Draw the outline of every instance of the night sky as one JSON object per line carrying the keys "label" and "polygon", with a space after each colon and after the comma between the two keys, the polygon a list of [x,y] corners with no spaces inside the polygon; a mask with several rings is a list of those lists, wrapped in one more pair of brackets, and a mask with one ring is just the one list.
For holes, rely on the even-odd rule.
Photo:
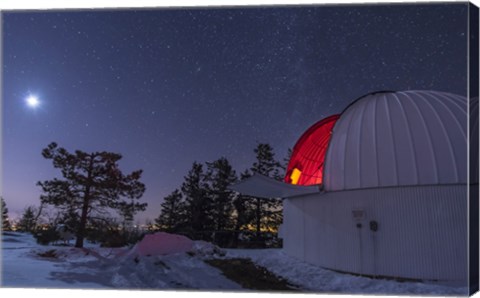
{"label": "night sky", "polygon": [[[162,199],[181,184],[193,161],[212,161],[222,156],[228,157],[238,172],[250,167],[254,159],[253,149],[258,142],[268,142],[274,147],[278,158],[282,159],[304,131],[321,118],[340,112],[353,100],[369,92],[381,90],[436,90],[466,95],[467,79],[467,4],[407,5],[261,7],[193,9],[165,9],[2,12],[3,88],[2,92],[3,114],[3,195],[12,218],[29,205],[39,205],[40,188],[35,183],[58,175],[51,162],[41,157],[41,150],[53,141],[69,150],[112,151],[124,155],[120,164],[124,173],[143,168],[143,181],[148,189],[141,200],[149,203],[147,210],[136,217],[140,223],[158,216]],[[26,98],[36,96],[40,104],[34,108],[27,106]]]}

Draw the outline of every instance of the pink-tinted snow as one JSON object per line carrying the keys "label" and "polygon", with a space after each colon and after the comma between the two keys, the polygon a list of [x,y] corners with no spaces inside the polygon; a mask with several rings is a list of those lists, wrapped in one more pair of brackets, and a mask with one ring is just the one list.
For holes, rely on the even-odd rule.
{"label": "pink-tinted snow", "polygon": [[181,235],[171,234],[163,232],[156,232],[158,233],[150,234],[146,235],[133,249],[133,253],[140,256],[150,256],[163,255],[177,253],[186,252],[192,249],[194,242],[190,239],[186,237]]}

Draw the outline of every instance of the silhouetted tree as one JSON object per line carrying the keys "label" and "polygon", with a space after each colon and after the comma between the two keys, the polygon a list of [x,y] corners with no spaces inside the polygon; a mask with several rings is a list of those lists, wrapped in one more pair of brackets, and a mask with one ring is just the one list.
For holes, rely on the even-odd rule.
{"label": "silhouetted tree", "polygon": [[136,202],[134,197],[128,201],[123,201],[118,203],[117,209],[118,209],[120,214],[123,219],[123,226],[124,230],[127,226],[131,226],[133,222],[135,214],[139,211],[143,211],[147,208],[147,203],[140,203]]}
{"label": "silhouetted tree", "polygon": [[233,201],[235,197],[235,193],[227,188],[227,187],[237,181],[236,174],[229,162],[225,157],[223,157],[215,161],[208,163],[207,161],[207,180],[209,183],[209,196],[212,202],[212,208],[213,206],[212,214],[214,222],[214,227],[217,231],[229,229],[233,228],[233,221],[232,217],[233,205]]}
{"label": "silhouetted tree", "polygon": [[[194,236],[201,232],[209,231],[213,230],[214,226],[212,215],[212,201],[208,196],[209,188],[206,182],[202,164],[194,162],[191,169],[188,173],[181,187],[182,192],[185,198],[185,223],[187,229],[193,232]],[[206,240],[211,240],[204,235]]]}
{"label": "silhouetted tree", "polygon": [[28,206],[24,211],[18,225],[19,230],[24,231],[22,232],[27,232],[31,233],[35,231],[36,225],[35,215],[36,211],[34,207],[32,206]]}
{"label": "silhouetted tree", "polygon": [[155,221],[158,226],[163,230],[170,232],[176,232],[179,227],[185,222],[185,204],[183,201],[182,193],[177,189],[169,195],[164,198],[164,202],[161,205],[161,212],[159,216]]}
{"label": "silhouetted tree", "polygon": [[[254,202],[255,198],[241,194],[240,194],[234,199],[233,204],[235,212],[235,224],[234,228],[235,234],[235,239],[234,246],[236,247],[238,243],[238,239],[239,233],[251,223],[255,218]],[[240,176],[240,180],[244,180],[252,175],[250,171],[247,168]]]}
{"label": "silhouetted tree", "polygon": [[41,152],[44,158],[52,160],[53,166],[61,171],[63,179],[56,178],[36,183],[42,188],[43,192],[40,198],[42,203],[48,204],[65,209],[72,208],[78,211],[80,217],[78,227],[76,231],[76,247],[83,247],[86,225],[90,215],[96,212],[104,212],[109,209],[121,210],[129,204],[131,214],[145,210],[146,204],[137,203],[145,191],[145,185],[138,180],[141,178],[142,170],[135,171],[127,175],[123,174],[119,168],[118,161],[123,157],[119,154],[108,152],[98,152],[88,153],[78,150],[72,153],[63,148],[59,148],[56,143],[51,143]]}
{"label": "silhouetted tree", "polygon": [[0,212],[2,220],[2,231],[7,231],[11,229],[11,227],[8,214],[8,209],[6,206],[6,204],[3,198],[0,197],[0,204],[1,212]]}
{"label": "silhouetted tree", "polygon": [[[256,228],[257,238],[259,238],[262,224],[262,220],[265,228],[277,229],[282,220],[282,201],[277,198],[254,198],[255,222],[254,224]],[[259,174],[279,180],[282,180],[282,168],[280,163],[275,159],[275,155],[273,149],[269,144],[263,143],[259,143],[254,150],[256,156],[256,160],[251,168],[251,172]]]}
{"label": "silhouetted tree", "polygon": [[290,148],[288,148],[286,156],[284,157],[280,166],[283,171],[282,175],[280,176],[284,177],[285,176],[286,172],[290,159],[292,155],[292,149]]}
{"label": "silhouetted tree", "polygon": [[71,232],[74,232],[78,230],[80,223],[80,217],[77,210],[73,207],[75,206],[70,206],[66,211],[61,213],[59,220],[58,218],[58,223],[64,224],[66,229]]}
{"label": "silhouetted tree", "polygon": [[275,154],[272,147],[267,143],[259,143],[254,150],[255,156],[256,154],[256,159],[252,166],[250,170],[254,173],[260,174],[269,177],[273,178],[277,180],[282,180],[282,172],[281,174],[282,165],[275,158]]}

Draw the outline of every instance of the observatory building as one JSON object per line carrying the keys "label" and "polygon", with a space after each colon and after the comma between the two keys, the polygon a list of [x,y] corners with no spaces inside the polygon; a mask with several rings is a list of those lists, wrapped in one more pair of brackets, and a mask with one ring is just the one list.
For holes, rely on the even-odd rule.
{"label": "observatory building", "polygon": [[[366,95],[354,101],[339,114],[324,118],[305,131],[294,147],[284,182],[275,181],[257,174],[231,187],[236,191],[253,196],[283,198],[284,208],[282,231],[285,252],[299,259],[328,269],[370,276],[420,280],[467,285],[468,275],[468,191],[478,191],[478,161],[472,175],[468,175],[468,146],[470,141],[478,145],[478,99],[470,102],[465,97],[436,91],[407,91],[403,92],[377,92]],[[468,121],[475,124],[468,130]],[[469,120],[469,109],[473,118]]]}

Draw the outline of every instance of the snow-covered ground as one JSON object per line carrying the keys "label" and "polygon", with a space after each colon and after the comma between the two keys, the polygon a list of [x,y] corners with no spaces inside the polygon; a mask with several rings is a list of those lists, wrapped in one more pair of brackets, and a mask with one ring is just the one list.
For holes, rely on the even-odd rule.
{"label": "snow-covered ground", "polygon": [[[228,258],[232,257],[251,258],[255,263],[284,278],[304,291],[309,292],[334,293],[348,293],[438,295],[466,295],[468,289],[418,283],[377,280],[337,273],[304,263],[284,254],[279,249],[257,250],[246,250],[228,249],[225,256],[214,255],[210,245],[202,242],[194,242],[191,249],[194,253],[186,253],[184,248],[178,252],[156,255],[154,250],[149,249],[148,254],[142,253],[146,250],[139,246],[130,250],[124,248],[110,249],[87,244],[85,249],[55,246],[39,246],[30,234],[10,233],[2,237],[2,287],[36,288],[131,289],[187,289],[249,291],[236,283],[228,279],[216,268],[210,266],[203,262],[203,258]],[[37,254],[55,249],[56,258],[44,258]]]}
{"label": "snow-covered ground", "polygon": [[[11,235],[4,235],[2,241],[2,283],[2,287],[43,288],[95,288],[140,289],[224,289],[241,290],[240,286],[223,276],[219,270],[204,263],[202,259],[183,252],[159,256],[137,256],[122,248],[104,248],[88,245],[83,249],[77,249],[72,247],[50,246],[41,246],[36,244],[35,240],[31,235],[16,233]],[[47,258],[38,256],[38,253],[43,253],[52,249],[56,250],[56,258]]]}
{"label": "snow-covered ground", "polygon": [[443,296],[447,295],[460,296],[466,296],[468,289],[465,287],[452,287],[413,282],[400,282],[374,279],[339,273],[321,268],[307,263],[301,262],[294,258],[284,254],[281,250],[277,249],[253,250],[227,250],[227,255],[224,257],[244,257],[251,258],[253,262],[268,269],[271,272],[286,279],[291,283],[300,286],[304,292],[331,293],[354,294],[379,294],[398,295],[402,294],[409,295],[436,295]]}

